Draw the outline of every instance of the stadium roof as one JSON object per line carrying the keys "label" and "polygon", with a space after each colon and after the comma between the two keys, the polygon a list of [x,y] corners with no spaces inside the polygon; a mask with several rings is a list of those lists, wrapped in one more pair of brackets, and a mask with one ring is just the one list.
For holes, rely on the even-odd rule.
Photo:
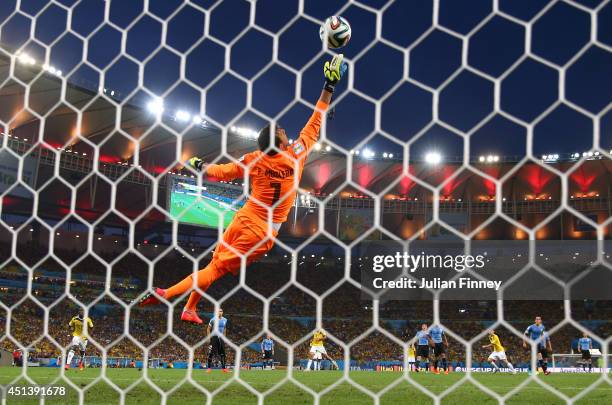
{"label": "stadium roof", "polygon": [[[62,86],[60,78],[48,71],[16,62],[14,76],[29,86],[28,108],[24,108],[25,87],[11,78],[0,89],[0,120],[9,123],[10,134],[31,143],[37,136],[41,123],[36,114],[45,116],[43,138],[52,148],[66,148],[93,157],[91,144],[99,146],[100,160],[107,163],[133,162],[136,154],[143,171],[158,175],[173,169],[177,162],[173,161],[177,148],[182,161],[195,154],[210,160],[217,158],[221,151],[221,131],[207,122],[198,120],[183,122],[174,115],[165,113],[158,124],[155,117],[146,107],[148,97],[139,94],[129,98],[78,80],[68,80],[64,99],[65,103],[61,101]],[[553,173],[543,167],[548,164],[561,171],[567,171],[582,158],[586,160],[570,177],[570,190],[579,193],[608,193],[612,163],[608,158],[602,155],[581,156],[572,154],[567,156],[550,155],[538,164],[528,162],[507,182],[518,195],[560,195],[560,182]],[[440,195],[467,199],[495,195],[495,183],[461,167],[461,158],[445,158],[440,163],[417,160],[409,167],[411,175],[427,184],[435,186],[443,184]],[[391,194],[407,196],[422,188],[414,179],[402,176],[401,157],[369,159],[363,154],[352,158],[352,183],[378,194],[385,189]],[[328,194],[344,190],[356,190],[346,184],[349,160],[344,154],[323,148],[311,156],[301,186],[315,193]],[[499,178],[513,169],[521,157],[491,158],[472,156],[470,160],[473,166],[492,177]],[[228,134],[227,152],[235,158],[257,147],[250,134],[239,134],[235,131]],[[6,79],[10,70],[10,59],[0,55],[0,78]],[[77,111],[83,111],[80,136],[77,136]],[[182,135],[180,142],[171,130]],[[127,137],[140,141],[138,145]],[[394,182],[399,182],[393,187],[388,187]]]}

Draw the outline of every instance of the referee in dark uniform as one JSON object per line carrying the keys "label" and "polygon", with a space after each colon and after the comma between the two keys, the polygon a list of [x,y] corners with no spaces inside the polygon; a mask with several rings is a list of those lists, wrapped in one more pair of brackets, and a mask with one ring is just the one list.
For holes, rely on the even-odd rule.
{"label": "referee in dark uniform", "polygon": [[[224,373],[228,372],[226,365],[226,354],[223,340],[220,337],[220,335],[225,336],[227,329],[227,324],[228,320],[223,316],[223,310],[219,309],[217,316],[211,318],[207,328],[207,337],[211,336],[210,341],[209,352],[207,362],[207,372],[211,373],[212,361],[214,356],[218,356],[221,360],[222,370]],[[214,329],[218,327],[218,331]]]}

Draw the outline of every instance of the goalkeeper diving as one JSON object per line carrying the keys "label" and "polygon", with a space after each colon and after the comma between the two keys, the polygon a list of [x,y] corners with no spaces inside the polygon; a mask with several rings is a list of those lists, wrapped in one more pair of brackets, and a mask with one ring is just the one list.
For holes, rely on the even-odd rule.
{"label": "goalkeeper diving", "polygon": [[[169,299],[182,295],[196,286],[202,291],[206,291],[215,281],[228,273],[237,274],[241,265],[241,256],[246,256],[247,265],[266,253],[272,248],[281,226],[287,219],[290,210],[294,203],[306,160],[311,150],[318,141],[323,112],[327,112],[335,87],[348,69],[341,53],[324,63],[325,84],[315,109],[296,142],[290,144],[285,130],[276,124],[273,134],[270,125],[266,126],[259,131],[258,140],[259,150],[246,154],[239,159],[241,163],[207,164],[201,159],[197,157],[190,158],[187,165],[196,170],[221,181],[230,181],[247,176],[250,182],[250,195],[248,201],[235,215],[232,221],[223,234],[223,243],[218,243],[210,263],[203,269],[187,277],[178,283],[166,289],[155,288],[153,293],[149,293],[140,300],[141,306],[159,303],[160,298]],[[192,291],[181,317],[182,320],[199,324],[203,322],[196,312],[196,307],[202,296],[196,291]]]}

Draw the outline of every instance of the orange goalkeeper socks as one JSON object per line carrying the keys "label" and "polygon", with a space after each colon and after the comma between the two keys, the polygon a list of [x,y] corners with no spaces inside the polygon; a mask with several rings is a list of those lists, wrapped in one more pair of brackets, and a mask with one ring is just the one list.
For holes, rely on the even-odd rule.
{"label": "orange goalkeeper socks", "polygon": [[193,291],[190,295],[187,303],[185,307],[185,309],[193,311],[195,311],[198,303],[202,297],[197,291]]}
{"label": "orange goalkeeper socks", "polygon": [[[221,277],[226,274],[211,262],[202,270],[197,273],[197,285],[202,291],[206,291],[212,283]],[[192,274],[173,286],[167,289],[164,298],[168,299],[182,294],[189,290],[193,287],[193,274]],[[194,294],[200,296],[194,291],[190,297],[187,308],[190,309],[194,309],[200,298],[195,298]],[[190,307],[190,303],[193,303],[193,308]]]}

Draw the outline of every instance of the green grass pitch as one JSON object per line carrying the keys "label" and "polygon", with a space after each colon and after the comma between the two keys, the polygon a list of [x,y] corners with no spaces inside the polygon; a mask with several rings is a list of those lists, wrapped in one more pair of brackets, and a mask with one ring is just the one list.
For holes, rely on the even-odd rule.
{"label": "green grass pitch", "polygon": [[190,195],[179,193],[172,193],[170,204],[170,215],[175,219],[179,221],[213,228],[217,228],[219,224],[219,216],[223,214],[223,226],[227,229],[236,212],[211,199],[203,199],[197,200],[197,197]]}
{"label": "green grass pitch", "polygon": [[[397,381],[403,374],[395,372],[352,371],[349,377],[355,382],[377,394],[391,383],[398,384],[380,396],[380,404],[433,404],[432,399],[406,381]],[[553,374],[549,376],[539,375],[537,379],[571,398],[593,384],[595,388],[576,403],[585,404],[612,404],[612,386],[598,374]],[[224,374],[216,370],[209,374],[201,370],[192,370],[192,382],[209,391],[218,390],[212,402],[216,404],[257,404],[257,397],[240,383],[232,379],[233,374]],[[186,380],[187,370],[171,369],[150,369],[147,373],[151,383],[166,392],[172,391],[167,398],[167,404],[204,404],[207,396]],[[142,379],[144,371],[133,369],[107,369],[107,379],[121,389],[130,388],[125,397],[125,404],[152,404],[161,402],[160,394]],[[64,377],[82,389],[86,389],[83,400],[88,404],[104,404],[119,403],[120,395],[104,380],[95,381],[101,374],[101,369],[86,369],[82,371],[72,369],[66,372]],[[372,398],[355,387],[344,381],[321,396],[321,404],[373,404]],[[269,404],[310,404],[315,399],[311,394],[288,381],[278,385],[277,389],[267,394],[264,403]],[[442,399],[442,404],[493,404],[498,402],[468,381],[464,382]],[[564,400],[533,381],[508,400],[508,404],[564,404]],[[271,389],[287,376],[287,370],[261,371],[240,370],[240,378],[254,389],[263,393]],[[521,383],[528,377],[525,373],[517,375],[474,373],[474,378],[492,390],[503,395]],[[448,375],[420,374],[410,374],[409,378],[437,395],[466,377],[464,373],[452,373]],[[294,371],[293,378],[316,392],[320,392],[343,377],[343,372],[331,371],[310,372]],[[29,368],[27,375],[38,384],[48,384],[57,379],[55,384],[70,387],[61,375],[61,370],[56,368]],[[19,379],[21,368],[7,367],[0,369],[0,383],[4,389],[10,384],[25,385],[25,381]],[[46,403],[61,404],[78,403],[78,392],[69,387],[67,397],[50,399]],[[9,397],[6,404],[39,404],[38,398],[23,398]]]}

